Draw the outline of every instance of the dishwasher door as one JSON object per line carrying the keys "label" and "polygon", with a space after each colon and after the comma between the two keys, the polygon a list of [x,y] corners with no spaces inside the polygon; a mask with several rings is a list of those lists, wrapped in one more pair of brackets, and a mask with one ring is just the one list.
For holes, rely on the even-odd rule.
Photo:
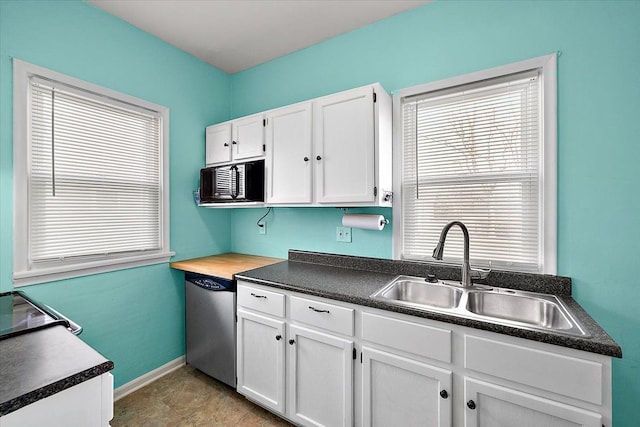
{"label": "dishwasher door", "polygon": [[186,333],[186,359],[187,363],[214,378],[236,388],[236,292],[235,281],[191,273],[186,273],[185,289],[186,315],[185,323]]}

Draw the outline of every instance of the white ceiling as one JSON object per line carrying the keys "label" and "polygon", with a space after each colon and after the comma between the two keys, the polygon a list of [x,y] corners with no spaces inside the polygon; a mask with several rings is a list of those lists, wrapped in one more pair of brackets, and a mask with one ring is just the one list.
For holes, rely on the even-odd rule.
{"label": "white ceiling", "polygon": [[330,38],[427,3],[429,0],[87,0],[92,4],[228,73],[235,73]]}

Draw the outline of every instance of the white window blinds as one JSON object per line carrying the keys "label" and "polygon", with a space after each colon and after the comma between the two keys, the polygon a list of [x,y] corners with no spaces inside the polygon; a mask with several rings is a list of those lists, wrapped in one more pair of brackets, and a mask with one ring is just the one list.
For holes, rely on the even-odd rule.
{"label": "white window blinds", "polygon": [[[404,98],[402,103],[403,185],[403,237],[402,257],[409,259],[430,259],[444,225],[453,220],[460,220],[468,227],[471,239],[470,258],[475,265],[488,265],[490,261],[494,267],[527,271],[541,271],[542,201],[541,189],[542,165],[541,84],[538,69],[485,81]],[[462,257],[462,233],[456,227],[449,232],[443,259],[458,262]]]}
{"label": "white window blinds", "polygon": [[162,119],[159,114],[118,101],[35,77],[30,78],[30,171],[28,192],[29,240],[29,258],[31,262],[58,260],[80,257],[106,257],[134,252],[155,251],[162,249]]}

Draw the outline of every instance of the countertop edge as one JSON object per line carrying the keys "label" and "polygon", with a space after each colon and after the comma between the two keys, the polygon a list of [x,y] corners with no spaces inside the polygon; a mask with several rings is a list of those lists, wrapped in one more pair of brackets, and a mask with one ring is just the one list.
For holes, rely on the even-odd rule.
{"label": "countertop edge", "polygon": [[114,364],[110,359],[100,364],[49,384],[40,388],[16,397],[5,402],[0,403],[0,416],[7,415],[20,409],[30,404],[50,396],[86,381],[94,378],[110,371],[114,368]]}
{"label": "countertop edge", "polygon": [[[253,283],[354,304],[389,311],[473,328],[560,346],[617,358],[622,358],[622,349],[586,312],[572,297],[561,292],[558,296],[570,309],[591,335],[590,337],[575,337],[563,334],[555,334],[551,332],[536,331],[492,323],[438,312],[416,309],[391,304],[368,297],[355,296],[344,293],[330,292],[317,288],[307,287],[297,284],[280,282],[261,278],[259,272],[265,268],[261,268],[237,274],[236,278]],[[289,260],[288,263],[301,264],[322,265],[328,267],[342,269],[351,273],[355,270],[342,265],[334,266],[323,263],[316,264],[306,259],[303,261],[295,261]],[[374,272],[388,275],[396,273],[386,272]]]}

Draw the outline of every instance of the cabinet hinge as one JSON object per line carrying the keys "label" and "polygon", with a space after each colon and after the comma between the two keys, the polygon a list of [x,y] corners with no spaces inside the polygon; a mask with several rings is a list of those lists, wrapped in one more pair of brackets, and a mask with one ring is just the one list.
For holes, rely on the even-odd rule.
{"label": "cabinet hinge", "polygon": [[357,351],[354,347],[353,349],[353,359],[356,360],[357,356]]}
{"label": "cabinet hinge", "polygon": [[265,119],[263,119],[263,127],[266,127],[267,120]]}
{"label": "cabinet hinge", "polygon": [[363,354],[361,351],[360,358],[360,362],[362,365],[363,361]]}
{"label": "cabinet hinge", "polygon": [[266,152],[266,144],[263,144],[263,152]]}
{"label": "cabinet hinge", "polygon": [[373,102],[375,103],[377,100],[377,96],[375,92],[373,92]]}
{"label": "cabinet hinge", "polygon": [[377,186],[374,186],[374,191],[373,189],[374,195],[374,197],[377,197]]}

